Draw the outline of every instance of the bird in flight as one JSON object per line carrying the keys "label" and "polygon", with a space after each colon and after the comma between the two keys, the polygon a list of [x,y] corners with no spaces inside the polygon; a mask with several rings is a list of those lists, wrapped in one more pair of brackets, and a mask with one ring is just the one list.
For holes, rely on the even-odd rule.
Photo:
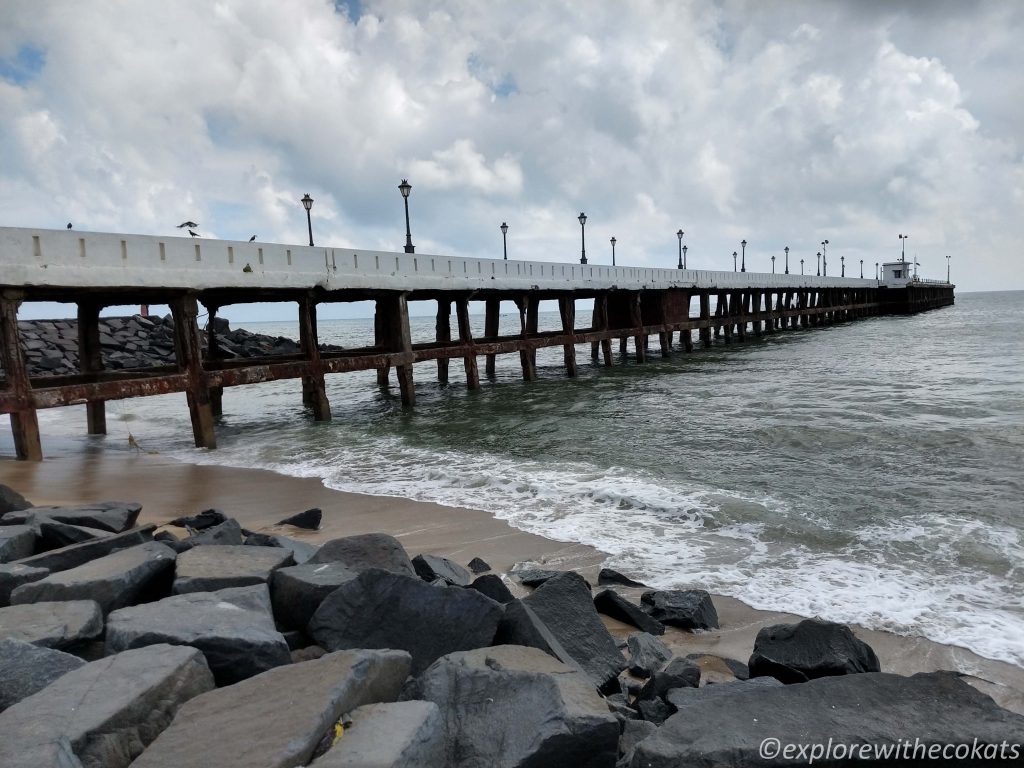
{"label": "bird in flight", "polygon": [[192,228],[199,227],[197,223],[190,221],[185,221],[177,226],[178,229],[185,228]]}
{"label": "bird in flight", "polygon": [[255,234],[250,237],[249,242],[253,242],[256,240],[256,236]]}
{"label": "bird in flight", "polygon": [[66,228],[70,230],[71,228],[72,230],[72,223],[69,222]]}
{"label": "bird in flight", "polygon": [[196,237],[200,237],[200,235],[191,229],[187,229],[190,236],[194,238]]}

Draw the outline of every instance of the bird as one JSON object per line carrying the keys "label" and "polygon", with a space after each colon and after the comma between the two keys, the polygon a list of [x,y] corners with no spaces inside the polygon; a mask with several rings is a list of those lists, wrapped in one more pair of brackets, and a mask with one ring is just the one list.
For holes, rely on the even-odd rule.
{"label": "bird", "polygon": [[187,229],[190,236],[194,238],[196,237],[200,237],[200,235],[191,229]]}
{"label": "bird", "polygon": [[183,228],[194,228],[199,227],[197,223],[190,221],[186,221],[176,226],[180,229]]}
{"label": "bird", "polygon": [[68,230],[72,229],[72,223],[69,222],[66,227]]}
{"label": "bird", "polygon": [[249,242],[253,242],[256,240],[256,236],[255,234],[250,237]]}

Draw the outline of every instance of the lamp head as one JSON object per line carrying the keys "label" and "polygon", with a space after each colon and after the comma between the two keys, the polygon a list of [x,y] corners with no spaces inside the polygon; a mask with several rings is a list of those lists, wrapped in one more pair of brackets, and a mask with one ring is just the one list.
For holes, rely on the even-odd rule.
{"label": "lamp head", "polygon": [[411,186],[406,179],[402,179],[400,184],[398,187],[403,198],[408,198],[410,194],[411,190]]}
{"label": "lamp head", "polygon": [[678,230],[676,234],[680,241],[684,235],[684,233],[682,229]]}
{"label": "lamp head", "polygon": [[508,229],[508,227],[507,223],[503,222],[500,226],[501,232],[502,230],[503,235],[507,233]]}
{"label": "lamp head", "polygon": [[614,246],[617,242],[616,238],[613,235],[610,239],[611,244]]}
{"label": "lamp head", "polygon": [[307,212],[310,211],[314,201],[307,192],[301,200],[302,205]]}
{"label": "lamp head", "polygon": [[578,217],[579,223],[580,221],[581,226],[585,225],[587,218],[586,214],[583,212],[581,212]]}

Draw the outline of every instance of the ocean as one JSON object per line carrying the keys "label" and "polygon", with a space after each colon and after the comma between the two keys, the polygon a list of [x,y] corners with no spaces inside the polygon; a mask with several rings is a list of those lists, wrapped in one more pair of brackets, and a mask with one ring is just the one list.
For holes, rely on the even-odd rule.
{"label": "ocean", "polygon": [[[217,451],[194,450],[183,394],[109,403],[107,437],[85,438],[83,408],[56,409],[39,413],[44,437],[71,437],[71,446],[126,450],[129,431],[142,447],[190,462],[261,468],[290,475],[321,478],[329,488],[482,509],[526,531],[598,547],[611,555],[608,565],[660,588],[697,587],[738,598],[756,608],[787,611],[964,646],[986,657],[1024,666],[1024,291],[959,295],[955,306],[908,317],[879,317],[812,330],[782,332],[737,343],[661,358],[656,337],[645,365],[627,364],[606,368],[591,361],[589,346],[578,346],[579,377],[565,378],[561,347],[538,352],[539,381],[522,382],[518,355],[499,356],[496,375],[478,391],[466,391],[460,359],[451,361],[450,386],[436,383],[436,362],[416,365],[417,406],[404,411],[395,385],[381,391],[372,372],[329,376],[326,383],[334,421],[317,425],[303,409],[297,380],[226,390]],[[349,347],[371,343],[371,320],[321,321],[320,340]],[[251,331],[297,337],[296,323],[243,323]],[[434,317],[413,318],[413,341],[433,338]],[[557,327],[557,313],[541,313],[541,329]],[[519,318],[509,312],[501,321],[510,332]],[[483,317],[473,316],[474,332],[482,335]],[[8,432],[0,437],[0,449],[10,452]]]}

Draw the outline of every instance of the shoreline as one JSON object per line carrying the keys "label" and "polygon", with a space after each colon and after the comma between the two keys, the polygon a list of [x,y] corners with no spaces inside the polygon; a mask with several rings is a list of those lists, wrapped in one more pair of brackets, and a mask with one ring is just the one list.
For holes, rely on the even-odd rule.
{"label": "shoreline", "polygon": [[[587,545],[559,541],[522,531],[484,511],[395,497],[365,495],[327,488],[319,478],[297,478],[265,470],[185,463],[162,455],[97,450],[63,452],[38,464],[0,459],[0,483],[9,485],[37,505],[68,505],[101,500],[137,501],[144,506],[139,522],[163,524],[175,517],[215,506],[253,531],[280,533],[313,543],[360,533],[383,532],[396,536],[411,555],[422,553],[442,555],[464,564],[474,557],[484,558],[496,573],[506,573],[516,562],[529,561],[551,569],[577,570],[596,586],[597,572],[608,555]],[[961,647],[850,625],[855,634],[874,648],[884,671],[907,675],[944,668],[970,676],[969,682],[1008,709],[1024,715],[1024,670],[1009,663],[987,659]],[[721,621],[721,630],[694,634],[670,628],[663,639],[677,654],[712,653],[746,662],[758,630],[771,624],[798,621],[804,616],[756,609],[735,598],[712,593]],[[321,530],[305,531],[275,524],[280,519],[315,506],[324,510]],[[615,638],[623,641],[635,628],[604,617]],[[622,594],[635,602],[643,590],[615,587]],[[513,581],[510,587],[518,594],[526,591]]]}

